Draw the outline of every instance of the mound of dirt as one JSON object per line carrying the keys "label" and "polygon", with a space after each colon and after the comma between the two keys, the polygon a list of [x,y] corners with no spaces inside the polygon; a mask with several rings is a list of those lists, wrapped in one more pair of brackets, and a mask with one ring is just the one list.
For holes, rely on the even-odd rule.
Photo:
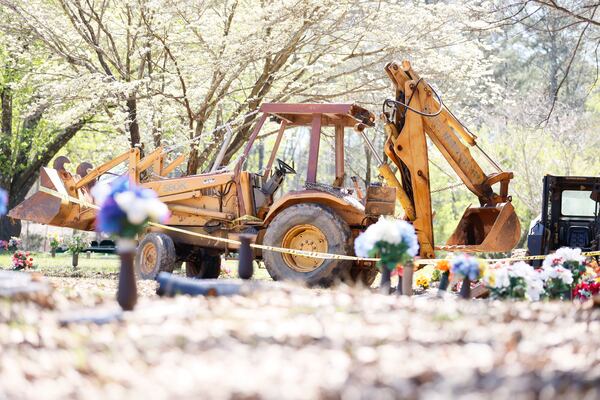
{"label": "mound of dirt", "polygon": [[[367,290],[345,288],[319,290],[276,284],[246,296],[156,298],[154,282],[140,282],[140,303],[133,312],[120,314],[114,299],[115,281],[52,278],[54,308],[49,310],[30,300],[15,301],[0,299],[0,398],[22,399],[107,398],[170,398],[304,399],[415,398],[440,399],[459,397],[478,398],[600,398],[600,310],[566,303],[543,303],[442,300],[429,298],[386,296]],[[94,323],[64,323],[64,316],[80,312],[119,316]]]}

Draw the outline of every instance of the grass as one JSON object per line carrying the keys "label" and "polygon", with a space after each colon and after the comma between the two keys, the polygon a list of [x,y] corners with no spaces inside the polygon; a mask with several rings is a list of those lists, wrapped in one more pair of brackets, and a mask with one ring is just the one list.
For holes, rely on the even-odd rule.
{"label": "grass", "polygon": [[[40,272],[47,276],[64,277],[105,278],[117,278],[119,269],[119,259],[117,255],[111,254],[103,254],[91,253],[89,259],[85,253],[79,255],[79,262],[77,268],[73,268],[71,262],[72,258],[70,253],[58,253],[53,259],[49,253],[39,252],[33,252],[35,270]],[[237,260],[225,260],[222,266],[221,278],[237,278]],[[254,279],[263,280],[269,280],[271,279],[262,262],[255,262]],[[0,269],[11,269],[12,265],[11,261],[12,257],[12,252],[0,252]],[[433,272],[434,266],[429,265],[414,273],[415,282],[418,276],[424,276],[430,279]],[[176,274],[185,274],[185,263],[181,269],[173,272]],[[376,282],[376,287],[379,280],[379,276]]]}
{"label": "grass", "polygon": [[[77,268],[72,268],[72,257],[70,253],[58,253],[53,259],[49,253],[39,252],[31,252],[34,259],[34,270],[38,271],[48,276],[65,277],[87,277],[116,278],[119,270],[119,259],[117,255],[111,254],[101,254],[91,253],[89,259],[86,254],[80,254]],[[237,277],[237,260],[227,260],[223,262],[222,277],[231,278]],[[0,269],[12,269],[12,252],[2,252],[0,255]],[[254,278],[264,280],[271,279],[263,264],[255,263],[255,272]],[[183,268],[175,273],[180,274],[185,274],[185,263]],[[257,269],[256,264],[260,264]]]}
{"label": "grass", "polygon": [[[99,276],[104,277],[117,276],[118,272],[119,262],[118,256],[111,254],[91,254],[89,259],[86,254],[80,254],[77,268],[72,268],[72,256],[68,253],[58,253],[53,259],[49,253],[44,253],[32,252],[31,254],[34,259],[34,269],[48,276],[81,277],[90,277]],[[0,268],[5,269],[12,269],[12,253],[8,252],[0,253]]]}

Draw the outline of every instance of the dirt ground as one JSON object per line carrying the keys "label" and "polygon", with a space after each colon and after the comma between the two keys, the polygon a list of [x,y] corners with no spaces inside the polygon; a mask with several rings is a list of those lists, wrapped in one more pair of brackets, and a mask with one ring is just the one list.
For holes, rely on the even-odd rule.
{"label": "dirt ground", "polygon": [[[69,278],[48,278],[56,288],[50,296],[55,308],[47,309],[31,301],[0,300],[0,399],[139,399],[206,398],[225,399],[386,399],[509,398],[513,399],[600,398],[600,310],[564,303],[543,303],[440,300],[424,296],[411,298],[381,295],[372,290],[346,288],[319,290],[266,282],[269,287],[246,296],[158,298],[155,294],[155,282],[139,282],[140,302],[134,311],[120,315],[114,297],[115,279]],[[69,322],[84,315],[117,319],[102,324]]]}

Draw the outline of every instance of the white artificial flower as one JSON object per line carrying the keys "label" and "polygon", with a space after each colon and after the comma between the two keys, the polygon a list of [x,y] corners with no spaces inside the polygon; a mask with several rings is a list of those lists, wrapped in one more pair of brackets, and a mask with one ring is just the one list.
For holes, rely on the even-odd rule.
{"label": "white artificial flower", "polygon": [[151,220],[156,221],[164,221],[169,215],[169,209],[164,203],[157,199],[150,199],[146,201],[146,209],[147,213]]}
{"label": "white artificial flower", "polygon": [[527,297],[532,301],[539,301],[541,295],[544,291],[544,282],[538,277],[530,279],[527,280]]}
{"label": "white artificial flower", "polygon": [[124,191],[114,195],[114,199],[120,209],[126,213],[137,205],[135,205],[136,195],[131,191]]}
{"label": "white artificial flower", "polygon": [[509,269],[504,266],[493,270],[494,278],[494,287],[497,288],[505,288],[510,286],[510,279],[508,270]]}
{"label": "white artificial flower", "polygon": [[572,284],[573,278],[571,271],[567,269],[560,266],[556,267],[548,266],[550,267],[543,267],[543,280],[554,279],[559,279],[563,282],[568,285]]}
{"label": "white artificial flower", "polygon": [[354,242],[355,254],[360,257],[369,257],[369,252],[373,247],[375,243],[371,241],[371,238],[367,235],[365,230],[365,232],[358,236]]}
{"label": "white artificial flower", "polygon": [[534,272],[532,266],[522,261],[519,261],[509,266],[508,269],[509,275],[513,277],[518,277],[527,279],[527,278],[531,277]]}
{"label": "white artificial flower", "polygon": [[369,226],[355,241],[355,253],[361,257],[368,257],[368,253],[372,250],[377,242],[381,241],[393,244],[398,244],[402,242],[408,244],[407,254],[413,257],[418,253],[419,247],[417,238],[414,229],[411,224],[405,221],[388,218],[381,216],[377,222]]}
{"label": "white artificial flower", "polygon": [[581,254],[582,252],[580,248],[575,248],[561,247],[554,253],[546,257],[543,262],[543,266],[554,266],[561,265],[565,262],[570,261],[575,261],[580,263],[584,262],[586,257]]}
{"label": "white artificial flower", "polygon": [[98,183],[92,187],[91,192],[95,202],[100,207],[111,193],[112,189],[109,183],[102,182]]}
{"label": "white artificial flower", "polygon": [[560,257],[565,261],[575,261],[580,263],[584,262],[586,257],[581,254],[582,252],[580,248],[574,248],[562,247],[557,250],[555,254]]}
{"label": "white artificial flower", "polygon": [[553,267],[551,266],[562,264],[563,260],[561,256],[555,253],[554,253],[547,256],[546,257],[543,262],[542,266],[545,267]]}

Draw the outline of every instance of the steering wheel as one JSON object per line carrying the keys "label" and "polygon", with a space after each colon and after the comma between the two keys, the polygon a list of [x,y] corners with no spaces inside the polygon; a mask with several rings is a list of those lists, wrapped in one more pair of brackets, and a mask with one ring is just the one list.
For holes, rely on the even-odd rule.
{"label": "steering wheel", "polygon": [[294,168],[293,168],[288,164],[282,160],[278,158],[275,160],[277,160],[279,169],[283,172],[287,174],[296,174],[296,172]]}

